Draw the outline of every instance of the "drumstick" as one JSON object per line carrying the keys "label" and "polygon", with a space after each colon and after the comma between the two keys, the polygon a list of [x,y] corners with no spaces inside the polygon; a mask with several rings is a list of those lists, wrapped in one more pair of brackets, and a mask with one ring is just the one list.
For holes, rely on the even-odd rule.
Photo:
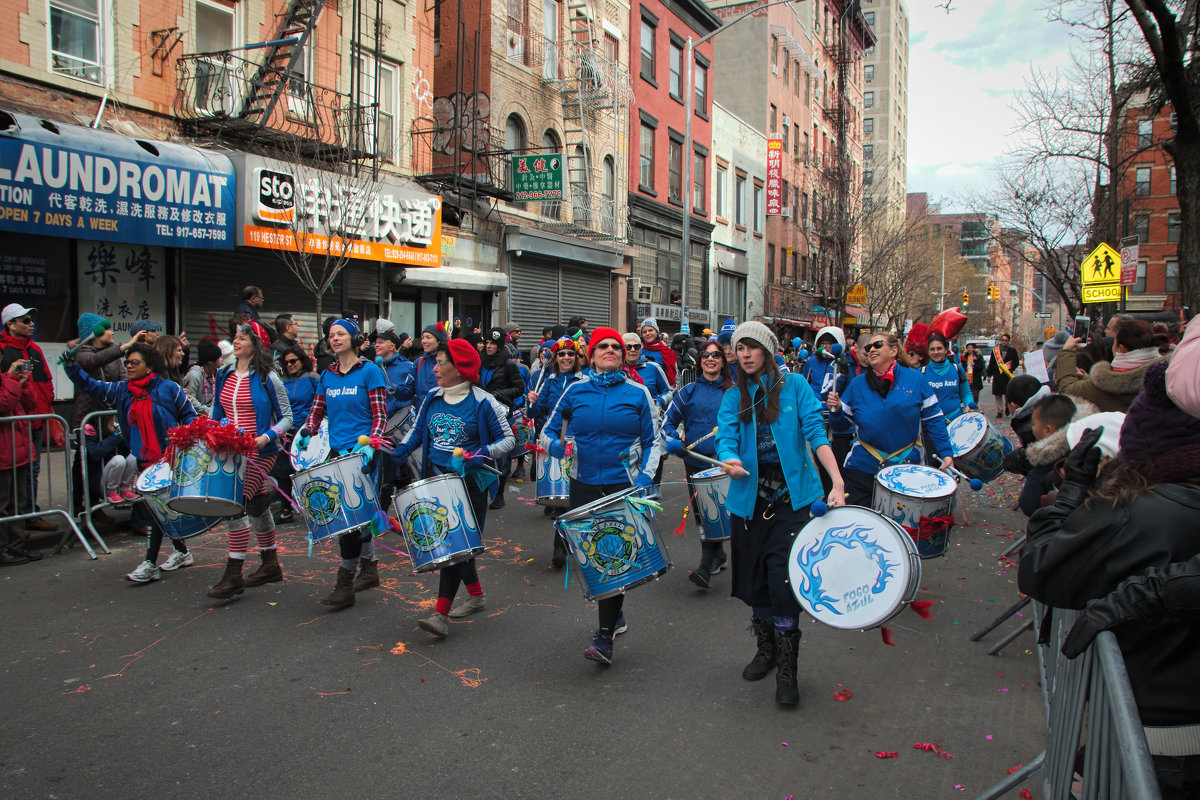
{"label": "drumstick", "polygon": [[[955,479],[967,482],[973,491],[978,491],[982,488],[983,482],[976,478],[969,478],[954,467],[942,467]],[[931,454],[940,466],[943,464],[943,459],[935,454]]]}
{"label": "drumstick", "polygon": [[718,427],[714,427],[712,431],[709,433],[686,446],[686,450],[690,451],[698,444],[716,435],[719,429]]}
{"label": "drumstick", "polygon": [[664,445],[665,449],[670,453],[681,457],[691,458],[708,463],[714,466],[725,468],[729,465],[712,457],[691,451],[686,449],[680,440],[672,438],[666,438]]}

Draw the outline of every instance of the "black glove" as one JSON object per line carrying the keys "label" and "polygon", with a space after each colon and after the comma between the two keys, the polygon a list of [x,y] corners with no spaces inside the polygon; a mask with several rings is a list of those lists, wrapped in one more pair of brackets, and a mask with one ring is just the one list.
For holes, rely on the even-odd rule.
{"label": "black glove", "polygon": [[1089,488],[1094,484],[1102,454],[1097,445],[1103,433],[1103,428],[1087,429],[1065,460],[1063,465],[1064,481],[1077,484],[1085,488]]}
{"label": "black glove", "polygon": [[1028,475],[1032,467],[1027,455],[1025,448],[1017,448],[1008,454],[1003,461],[1003,469],[1008,472],[1020,475]]}
{"label": "black glove", "polygon": [[1090,601],[1083,614],[1071,628],[1062,646],[1062,654],[1072,659],[1087,649],[1098,633],[1128,622],[1143,626],[1152,626],[1176,616],[1200,614],[1200,554],[1185,562],[1175,562],[1163,567],[1155,567],[1126,579],[1105,597]]}

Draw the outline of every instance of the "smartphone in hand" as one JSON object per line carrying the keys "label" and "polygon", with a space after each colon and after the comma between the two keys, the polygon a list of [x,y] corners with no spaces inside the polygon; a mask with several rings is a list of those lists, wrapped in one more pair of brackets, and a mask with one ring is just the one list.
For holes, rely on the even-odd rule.
{"label": "smartphone in hand", "polygon": [[1073,336],[1084,342],[1088,341],[1090,325],[1090,318],[1086,316],[1076,316],[1074,319]]}

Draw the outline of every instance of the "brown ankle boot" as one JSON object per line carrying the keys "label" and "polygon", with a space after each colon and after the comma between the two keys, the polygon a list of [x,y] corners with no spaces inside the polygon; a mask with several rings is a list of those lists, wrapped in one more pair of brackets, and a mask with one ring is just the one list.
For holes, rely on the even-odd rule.
{"label": "brown ankle boot", "polygon": [[340,566],[337,575],[337,580],[334,590],[327,596],[321,599],[320,603],[338,608],[345,608],[355,605],[355,597],[353,586],[355,575],[354,571]]}
{"label": "brown ankle boot", "polygon": [[218,583],[208,590],[207,595],[214,598],[225,599],[244,592],[245,582],[242,575],[244,560],[232,558],[228,558],[224,574]]}
{"label": "brown ankle boot", "polygon": [[375,587],[379,585],[378,563],[378,559],[372,560],[368,560],[364,558],[360,562],[361,569],[358,576],[353,583],[353,590],[356,592]]}
{"label": "brown ankle boot", "polygon": [[244,585],[248,587],[255,587],[266,583],[279,582],[283,580],[283,574],[279,562],[277,549],[262,550],[260,554],[262,562],[258,568],[244,579]]}

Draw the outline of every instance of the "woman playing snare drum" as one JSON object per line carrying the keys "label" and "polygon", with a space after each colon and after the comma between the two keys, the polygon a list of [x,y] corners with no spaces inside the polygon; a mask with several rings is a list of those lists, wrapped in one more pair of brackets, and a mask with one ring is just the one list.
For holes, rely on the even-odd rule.
{"label": "woman playing snare drum", "polygon": [[[397,464],[403,464],[417,447],[423,447],[423,478],[439,474],[462,472],[466,489],[479,531],[482,536],[490,496],[500,484],[498,471],[492,468],[515,446],[516,438],[507,422],[507,407],[479,386],[481,361],[478,351],[464,338],[438,344],[435,354],[434,369],[438,387],[425,396],[413,427],[390,455]],[[464,617],[485,609],[485,600],[474,558],[441,568],[435,614],[418,622],[421,628],[441,638],[448,636],[450,617]],[[463,603],[450,608],[460,584],[465,584],[469,596]],[[466,451],[456,457],[455,450]]]}
{"label": "woman playing snare drum", "polygon": [[[541,382],[535,390],[529,392],[530,411],[539,430],[544,426],[547,417],[567,387],[580,377],[583,359],[579,343],[569,337],[563,336],[550,347],[552,361],[541,375]],[[555,528],[554,532],[552,564],[555,568],[560,568],[565,564],[566,552],[565,544]],[[547,505],[544,510],[545,516],[552,516],[556,510]]]}
{"label": "woman playing snare drum", "polygon": [[[297,435],[301,447],[307,447],[309,438],[319,430],[322,420],[327,418],[331,459],[356,451],[364,453],[369,461],[363,472],[373,472],[375,452],[381,447],[387,419],[386,404],[386,379],[380,367],[359,357],[358,350],[364,340],[357,322],[349,319],[337,319],[330,325],[327,340],[336,360],[320,374],[320,385],[307,420]],[[341,560],[334,590],[320,602],[339,609],[354,606],[356,591],[378,585],[378,562],[374,555],[374,540],[369,533],[355,531],[339,536]],[[359,445],[359,436],[368,436],[368,445]],[[356,581],[355,574],[361,561],[362,571]]]}
{"label": "woman playing snare drum", "polygon": [[[255,586],[283,580],[276,544],[276,525],[269,506],[273,488],[268,478],[286,435],[293,425],[292,411],[287,392],[280,377],[274,372],[274,360],[269,332],[260,324],[251,320],[236,327],[233,338],[234,365],[220,370],[217,374],[212,416],[215,421],[228,421],[236,427],[256,434],[255,444],[259,452],[250,456],[246,464],[243,493],[247,512],[229,522],[227,563],[224,575],[207,593],[212,598],[227,598],[243,592],[245,586]],[[242,573],[252,528],[258,544],[261,564],[257,570],[244,578]]]}
{"label": "woman playing snare drum", "polygon": [[825,430],[819,400],[803,376],[780,373],[773,355],[779,345],[776,338],[764,324],[746,321],[735,330],[732,341],[739,365],[736,385],[724,393],[718,413],[717,456],[732,479],[726,502],[733,519],[731,542],[733,583],[732,593],[752,608],[752,625],[757,641],[757,653],[742,672],[744,680],[759,681],[777,664],[776,703],[789,706],[799,703],[796,673],[800,637],[798,621],[801,608],[788,583],[788,561],[794,537],[807,522],[811,505],[823,496],[821,478],[809,452],[813,451],[833,483],[827,499],[829,507],[844,505],[844,485]]}
{"label": "woman playing snare drum", "polygon": [[[553,458],[565,457],[564,423],[575,440],[577,475],[570,480],[570,507],[574,509],[629,488],[629,478],[621,459],[635,441],[641,442],[642,458],[634,485],[649,492],[660,457],[660,445],[657,435],[658,409],[645,386],[630,380],[624,369],[624,343],[620,333],[610,327],[599,327],[593,332],[590,342],[592,372],[570,385],[562,395],[543,430],[541,442]],[[586,658],[604,664],[612,664],[613,638],[627,629],[623,613],[624,593],[599,600],[599,627],[584,654]]]}

